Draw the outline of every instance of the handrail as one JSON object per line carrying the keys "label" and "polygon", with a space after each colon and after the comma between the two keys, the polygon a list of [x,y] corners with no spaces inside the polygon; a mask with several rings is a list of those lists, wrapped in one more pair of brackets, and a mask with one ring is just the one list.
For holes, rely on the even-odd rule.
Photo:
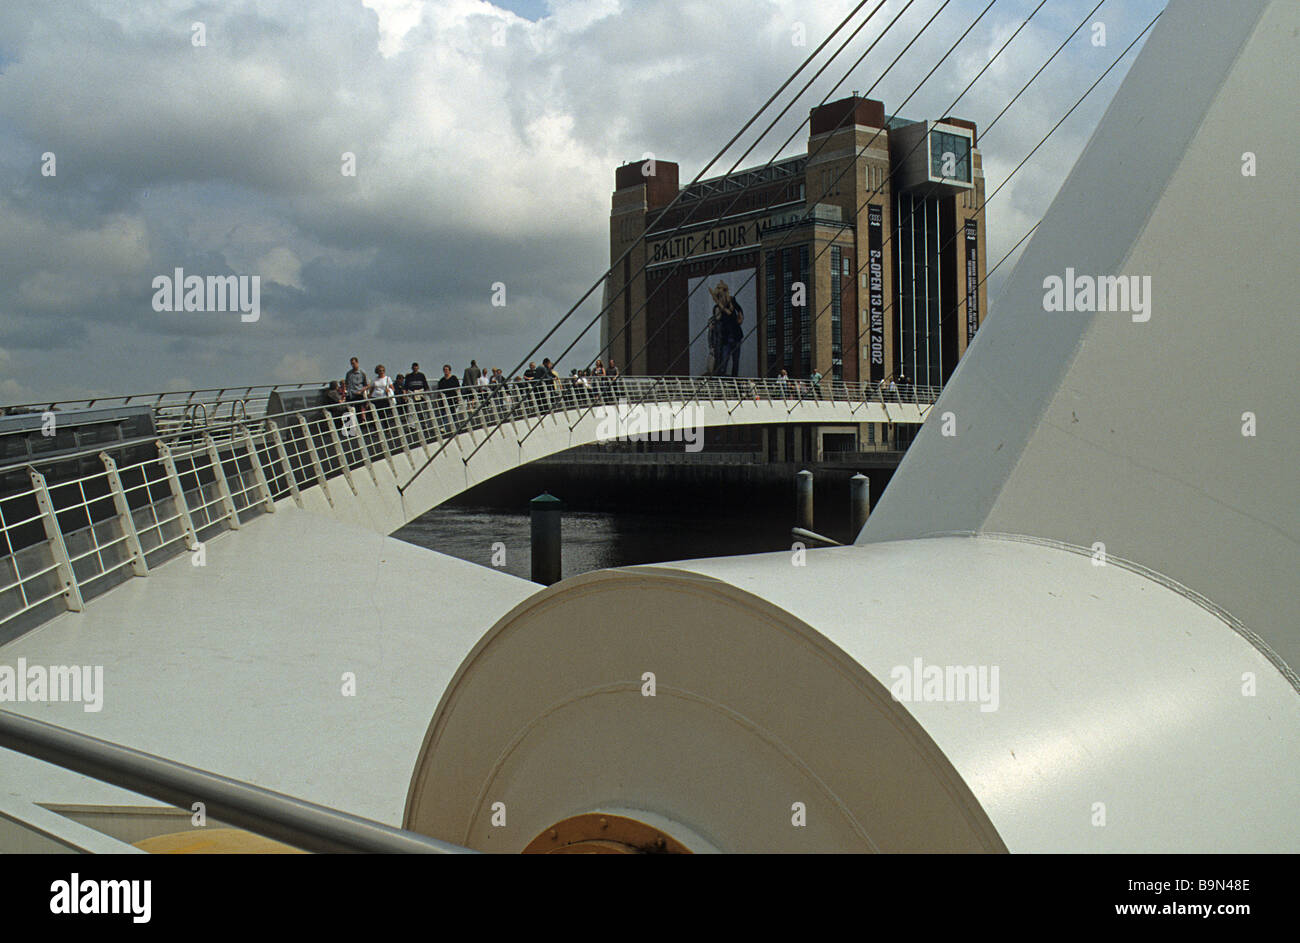
{"label": "handrail", "polygon": [[194,390],[173,390],[79,398],[63,400],[46,400],[23,403],[0,403],[0,416],[15,411],[51,410],[61,407],[67,409],[107,408],[130,405],[132,400],[153,400],[152,405],[156,408],[168,406],[183,407],[195,401],[195,397],[205,394],[217,394],[197,400],[215,406],[228,401],[222,397],[228,392],[236,392],[238,398],[248,401],[256,391],[259,399],[264,394],[267,398],[274,392],[324,388],[328,380],[294,383],[265,384],[239,388],[205,388]]}
{"label": "handrail", "polygon": [[0,746],[189,811],[195,802],[202,802],[208,817],[308,851],[322,853],[385,853],[474,854],[474,850],[348,813],[40,721],[0,709]]}
{"label": "handrail", "polygon": [[[553,380],[514,381],[486,387],[461,387],[448,391],[431,390],[394,398],[400,403],[409,402],[412,395],[423,396],[438,412],[454,417],[453,437],[468,431],[504,426],[520,418],[535,418],[581,408],[670,401],[700,402],[760,399],[794,404],[822,402],[879,402],[883,405],[931,405],[937,400],[940,388],[906,385],[890,392],[876,383],[822,380],[815,395],[809,379],[790,379],[783,384],[775,378],[626,376],[589,379],[593,385],[581,389],[570,376]],[[0,472],[32,464],[36,466],[96,455],[107,447],[111,452],[159,440],[187,439],[196,434],[194,429],[178,429],[119,442],[29,459],[18,459],[0,467]],[[312,405],[293,410],[257,417],[259,421],[297,421],[297,416],[309,417],[323,408],[374,407],[375,398],[352,403]],[[216,437],[237,432],[237,426],[253,418],[246,416],[229,420],[206,416],[206,431]],[[505,395],[515,400],[506,416],[494,419],[486,404]],[[473,416],[462,416],[459,404],[473,400],[477,404]]]}
{"label": "handrail", "polygon": [[[524,381],[355,402],[320,403],[248,420],[241,399],[231,400],[234,421],[211,414],[212,404],[194,401],[182,412],[157,413],[158,427],[148,436],[20,458],[0,467],[8,490],[0,495],[0,545],[8,551],[0,578],[0,627],[51,617],[60,604],[72,611],[124,578],[148,576],[151,567],[187,549],[194,552],[215,528],[238,529],[244,517],[276,511],[277,503],[287,498],[304,507],[303,492],[312,487],[332,507],[336,500],[330,482],[357,494],[357,470],[379,485],[375,467],[385,462],[400,493],[459,436],[476,429],[479,446],[498,430],[516,435],[519,446],[547,420],[576,424],[592,411],[668,407],[674,425],[693,404],[710,403],[733,417],[742,404],[766,402],[776,418],[802,409],[797,421],[863,421],[822,407],[875,402],[931,402],[940,392],[926,387],[881,391],[877,385],[823,380],[816,389],[803,380],[781,382],[773,378],[630,377]],[[397,461],[412,466],[402,485]],[[450,452],[467,465],[476,453]]]}

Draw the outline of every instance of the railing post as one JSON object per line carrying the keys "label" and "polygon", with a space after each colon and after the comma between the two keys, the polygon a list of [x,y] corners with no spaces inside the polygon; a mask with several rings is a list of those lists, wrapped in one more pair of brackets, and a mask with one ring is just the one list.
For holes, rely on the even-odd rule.
{"label": "railing post", "polygon": [[446,408],[446,398],[441,390],[430,390],[427,395],[426,402],[430,420],[430,427],[435,442],[440,445],[444,439],[442,424]]}
{"label": "railing post", "polygon": [[330,494],[326,478],[314,441],[309,425],[303,416],[299,414],[298,419],[308,452],[319,486],[326,497],[328,503],[333,507],[334,503]]}
{"label": "railing post", "polygon": [[214,480],[222,505],[225,509],[231,529],[235,530],[240,529],[240,523],[237,511],[230,488],[225,476],[224,469],[215,441],[210,434],[205,434],[203,438],[207,454],[210,460],[214,476]]}
{"label": "railing post", "polygon": [[402,449],[408,460],[413,471],[416,467],[410,448],[409,440],[406,435],[400,403],[397,396],[391,396],[388,409],[394,420],[394,423]]}
{"label": "railing post", "polygon": [[334,450],[344,476],[354,496],[358,493],[344,449],[337,429],[328,410],[324,408],[321,412],[325,424],[328,429]]}
{"label": "railing post", "polygon": [[64,586],[63,594],[68,610],[80,612],[84,609],[84,603],[75,574],[57,518],[44,476],[32,466],[28,466],[29,472],[42,522],[52,555],[56,564],[58,575]]}
{"label": "railing post", "polygon": [[106,452],[102,452],[99,457],[104,464],[114,503],[123,533],[127,549],[131,556],[131,564],[133,572],[136,576],[145,576],[149,573],[143,550],[116,463]]}
{"label": "railing post", "polygon": [[170,448],[164,441],[158,439],[157,446],[161,460],[168,477],[170,487],[177,512],[179,522],[185,534],[187,548],[193,551],[198,549],[199,544],[182,486]]}
{"label": "railing post", "polygon": [[[423,428],[423,420],[419,413],[418,403],[425,401],[423,394],[414,394],[408,398],[407,404],[419,443],[425,455],[426,459],[429,458],[429,446]],[[419,399],[414,398],[419,395]]]}
{"label": "railing post", "polygon": [[266,510],[273,514],[276,510],[275,501],[266,476],[261,464],[256,444],[250,431],[245,425],[240,424],[238,428],[245,445],[257,486],[261,494]]}
{"label": "railing post", "polygon": [[346,414],[351,419],[351,426],[354,431],[359,451],[373,483],[377,486],[378,482],[363,431],[358,420],[355,408],[349,407]]}
{"label": "railing post", "polygon": [[296,504],[301,508],[303,504],[290,459],[276,423],[268,420],[266,423],[268,435],[278,455],[282,471],[286,478],[287,486]]}
{"label": "railing post", "polygon": [[385,457],[396,480],[397,474],[391,450],[388,443],[386,434],[383,428],[383,423],[377,408],[371,407],[372,418],[378,439]]}

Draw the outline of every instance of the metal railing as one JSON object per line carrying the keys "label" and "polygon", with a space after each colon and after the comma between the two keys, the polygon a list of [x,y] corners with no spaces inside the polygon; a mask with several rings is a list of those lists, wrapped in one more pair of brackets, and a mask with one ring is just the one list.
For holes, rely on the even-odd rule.
{"label": "metal railing", "polygon": [[10,712],[0,709],[0,746],[190,811],[195,802],[203,802],[205,816],[307,851],[327,853],[475,853],[470,849],[333,809]]}
{"label": "metal railing", "polygon": [[[849,414],[832,420],[844,423],[869,404],[930,406],[938,396],[938,389],[770,379],[629,376],[517,382],[349,402],[325,402],[290,411],[251,417],[248,390],[273,391],[290,387],[249,387],[225,402],[236,419],[221,418],[197,397],[189,402],[192,421],[174,425],[150,436],[0,465],[0,631],[37,624],[64,610],[80,611],[88,599],[129,578],[147,575],[152,567],[258,515],[275,512],[277,502],[290,498],[302,506],[304,491],[315,487],[332,507],[344,487],[356,495],[361,475],[379,485],[376,466],[385,463],[396,481],[409,483],[459,435],[476,448],[494,434],[510,434],[521,444],[545,421],[568,423],[571,430],[593,409],[615,410],[652,403],[679,416],[689,405],[707,403],[733,413],[747,403],[766,403],[779,419],[802,409],[808,422],[818,422],[818,404],[850,404]],[[149,394],[173,405],[183,394]]]}
{"label": "metal railing", "polygon": [[192,390],[121,394],[65,400],[38,401],[0,406],[0,415],[128,406],[151,406],[159,418],[199,424],[228,420],[256,418],[265,414],[267,404],[272,394],[323,389],[325,381],[313,382],[271,384]]}

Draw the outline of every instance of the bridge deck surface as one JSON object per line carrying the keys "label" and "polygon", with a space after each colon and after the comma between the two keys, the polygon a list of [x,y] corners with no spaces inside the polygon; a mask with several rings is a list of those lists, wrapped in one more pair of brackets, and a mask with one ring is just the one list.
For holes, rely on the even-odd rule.
{"label": "bridge deck surface", "polygon": [[[412,766],[439,697],[468,650],[498,617],[539,588],[535,584],[286,505],[273,517],[262,517],[206,543],[207,566],[192,566],[187,554],[102,595],[87,613],[66,613],[0,648],[2,665],[103,665],[103,709],[87,713],[80,704],[10,703],[6,709],[390,824],[399,824]],[[157,802],[0,749],[0,795],[38,802],[156,806]],[[356,696],[341,695],[345,671],[356,674]]]}

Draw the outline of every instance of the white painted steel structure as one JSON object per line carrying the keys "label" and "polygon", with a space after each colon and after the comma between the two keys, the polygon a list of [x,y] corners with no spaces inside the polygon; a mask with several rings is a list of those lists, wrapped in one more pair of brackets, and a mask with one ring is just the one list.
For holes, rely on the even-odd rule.
{"label": "white painted steel structure", "polygon": [[[231,400],[199,393],[144,397],[172,431],[82,458],[103,470],[20,490],[0,499],[6,540],[31,539],[7,557],[11,583],[1,591],[0,665],[96,665],[104,668],[103,708],[89,713],[78,703],[5,703],[2,708],[391,825],[399,824],[410,771],[430,715],[457,667],[490,625],[539,586],[383,536],[416,514],[473,483],[527,460],[597,439],[594,395],[570,400],[567,389],[505,402],[504,425],[494,407],[453,435],[436,423],[438,399],[409,402],[411,424],[402,433],[310,409],[264,415],[278,388],[263,388],[257,403],[243,389]],[[118,788],[0,749],[0,850],[132,851],[131,842],[186,828],[190,819]],[[920,419],[937,391],[907,389],[867,404],[860,391],[824,382],[822,400],[801,398],[799,389],[760,382],[627,378],[612,392],[667,408],[647,412],[648,431],[681,422],[828,422]],[[444,441],[448,447],[401,500],[396,492]],[[345,671],[356,680],[356,696],[341,696]],[[210,421],[232,409],[247,422]],[[68,455],[41,464],[67,472]],[[345,423],[364,435],[340,434]]]}
{"label": "white painted steel structure", "polygon": [[[374,399],[360,419],[355,405],[313,406],[286,412],[262,413],[284,387],[245,388],[229,398],[225,391],[141,395],[94,401],[101,405],[149,404],[164,434],[73,455],[67,453],[0,471],[27,470],[31,486],[0,495],[0,631],[31,626],[65,609],[80,611],[88,598],[132,576],[147,576],[153,566],[225,530],[238,530],[246,520],[290,504],[386,535],[471,486],[534,460],[606,438],[624,406],[638,419],[637,432],[658,434],[691,428],[751,424],[853,424],[865,422],[921,422],[937,396],[936,389],[910,386],[893,390],[824,381],[815,392],[804,382],[729,378],[627,377],[586,388],[570,382],[491,388],[470,398],[433,395],[403,398],[385,412]],[[66,468],[80,459],[102,466],[89,473],[66,475],[47,483],[39,468]],[[92,400],[70,404],[36,404],[42,408],[91,405]],[[241,417],[232,421],[212,418],[228,413]],[[287,389],[312,391],[310,384]]]}
{"label": "white painted steel structure", "polygon": [[[586,574],[545,589],[403,545],[375,533],[495,468],[570,446],[595,431],[578,409],[551,412],[531,436],[523,423],[461,433],[424,475],[411,479],[427,445],[335,436],[328,418],[249,430],[267,483],[222,450],[249,447],[241,429],[214,436],[218,460],[200,435],[176,436],[144,475],[164,494],[128,526],[108,490],[103,528],[120,557],[62,526],[63,555],[50,535],[33,595],[65,610],[88,598],[87,559],[148,573],[0,648],[0,655],[69,662],[99,657],[121,674],[122,708],[96,715],[53,704],[46,719],[391,823],[404,792],[402,825],[478,849],[520,850],[556,823],[593,811],[639,819],[694,850],[1293,851],[1300,849],[1300,642],[1292,582],[1300,564],[1300,529],[1291,468],[1300,450],[1289,376],[1298,345],[1291,222],[1298,141],[1283,116],[1300,95],[1294,55],[1300,8],[1293,0],[1173,0],[934,411],[956,416],[955,438],[927,424],[855,546],[677,563]],[[1093,276],[1152,276],[1152,317],[1045,311],[1042,280],[1070,269]],[[9,792],[0,808],[0,835],[25,818],[14,802],[121,802],[118,792],[1,756]],[[776,422],[789,404],[738,391],[702,402],[708,421]],[[159,551],[213,534],[211,570],[154,565]],[[881,422],[866,404],[807,403],[800,422]],[[936,667],[942,684],[903,697],[904,672]],[[339,698],[338,674],[356,663],[368,700]],[[39,808],[29,816],[33,843],[58,830]],[[1205,194],[1222,191],[1233,209],[1206,220]],[[1258,177],[1240,175],[1245,150],[1259,155]],[[489,827],[493,803],[507,805],[508,825]],[[1257,435],[1241,436],[1244,411],[1257,416]],[[79,825],[74,847],[102,848]],[[201,473],[220,464],[227,491]]]}
{"label": "white painted steel structure", "polygon": [[[1300,624],[1294,583],[1300,564],[1294,362],[1299,347],[1293,217],[1300,143],[1288,118],[1300,96],[1295,60],[1300,8],[1295,0],[1172,0],[933,411],[955,414],[956,437],[927,422],[854,547],[707,560],[586,574],[525,599],[487,634],[459,670],[432,720],[407,798],[406,826],[481,849],[517,850],[568,817],[594,811],[639,818],[698,851],[975,850],[1116,852],[1300,850]],[[1092,276],[1151,276],[1150,320],[1123,312],[1048,312],[1044,279],[1071,271]],[[982,699],[965,670],[999,670],[995,697]],[[517,828],[488,828],[491,802],[505,802]],[[909,695],[903,682],[934,667],[940,683]],[[1243,175],[1245,151],[1258,157],[1257,176]]]}

